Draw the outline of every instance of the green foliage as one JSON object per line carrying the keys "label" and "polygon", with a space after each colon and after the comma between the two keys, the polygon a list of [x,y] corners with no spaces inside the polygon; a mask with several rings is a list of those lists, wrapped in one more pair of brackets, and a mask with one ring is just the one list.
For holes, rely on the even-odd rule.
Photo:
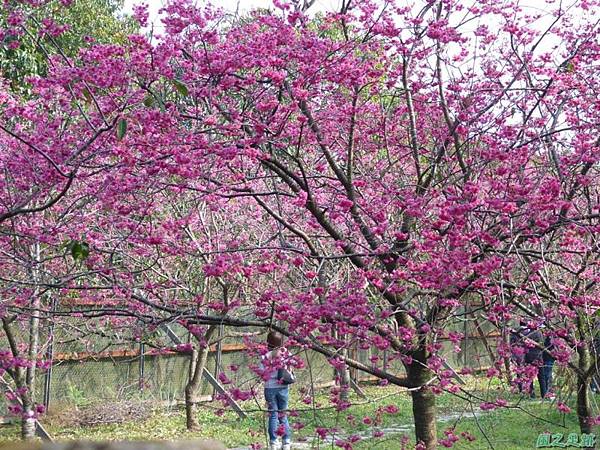
{"label": "green foliage", "polygon": [[86,242],[74,240],[67,244],[67,250],[75,260],[82,260],[86,259],[89,255],[90,251],[89,246]]}
{"label": "green foliage", "polygon": [[150,95],[148,95],[144,98],[143,103],[144,105],[149,108],[153,107],[155,103],[155,99],[154,96]]}
{"label": "green foliage", "polygon": [[[125,42],[127,36],[138,29],[132,18],[119,16],[124,0],[75,0],[68,8],[61,7],[58,2],[49,2],[48,6],[38,11],[26,23],[26,34],[18,38],[20,45],[15,49],[8,48],[10,41],[15,39],[9,36],[0,41],[0,73],[9,80],[13,90],[27,91],[26,77],[34,75],[45,75],[48,69],[48,56],[62,54],[66,57],[73,57],[78,53],[79,49],[91,45],[85,40],[91,38],[92,42],[104,44]],[[40,36],[41,20],[48,18],[60,25],[69,25],[69,30],[55,38]],[[8,11],[0,9],[0,28],[5,28]]]}
{"label": "green foliage", "polygon": [[173,80],[172,82],[174,86],[177,91],[181,96],[185,97],[189,95],[189,91],[186,85],[182,82],[178,80]]}
{"label": "green foliage", "polygon": [[72,384],[68,384],[66,388],[66,398],[69,402],[69,403],[74,405],[78,407],[83,407],[91,404],[91,402],[80,389],[76,386]]}
{"label": "green foliage", "polygon": [[127,121],[124,119],[120,119],[117,124],[117,129],[116,134],[117,132],[117,139],[122,140],[126,134],[127,130]]}

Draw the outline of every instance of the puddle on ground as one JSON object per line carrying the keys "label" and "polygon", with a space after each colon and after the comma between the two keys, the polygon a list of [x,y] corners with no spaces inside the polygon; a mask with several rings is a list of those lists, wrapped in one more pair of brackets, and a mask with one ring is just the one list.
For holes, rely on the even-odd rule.
{"label": "puddle on ground", "polygon": [[[362,439],[367,439],[372,438],[374,431],[382,432],[384,436],[410,432],[414,428],[414,424],[408,424],[382,428],[378,427],[373,427],[358,433],[351,434],[358,436]],[[437,421],[443,423],[452,421],[461,418],[479,417],[484,411],[477,409],[472,412],[458,412],[443,414],[438,417]],[[317,442],[317,435],[310,437],[306,437],[304,442],[293,442],[291,446],[293,450],[308,450],[316,448],[311,442]],[[319,446],[331,446],[335,440],[341,439],[345,439],[351,436],[350,434],[336,434],[334,435],[329,435],[324,439],[318,439]],[[250,447],[238,447],[230,450],[251,450]]]}

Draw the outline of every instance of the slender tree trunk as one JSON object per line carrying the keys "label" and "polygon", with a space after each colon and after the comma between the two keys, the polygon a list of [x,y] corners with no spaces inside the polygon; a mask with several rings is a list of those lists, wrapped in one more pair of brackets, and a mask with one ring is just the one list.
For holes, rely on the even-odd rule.
{"label": "slender tree trunk", "polygon": [[23,411],[22,428],[21,432],[23,440],[30,440],[35,438],[35,393],[36,371],[36,362],[39,349],[39,316],[40,300],[38,295],[35,295],[33,303],[32,314],[29,329],[29,349],[28,353],[29,365],[26,370],[24,384],[26,391],[21,397],[23,405]]}
{"label": "slender tree trunk", "polygon": [[22,439],[30,441],[35,439],[35,418],[27,417],[22,419],[21,426],[21,435]]}
{"label": "slender tree trunk", "polygon": [[194,348],[190,357],[190,374],[185,389],[185,400],[186,422],[186,428],[189,430],[195,430],[199,429],[199,423],[195,417],[196,409],[196,399],[194,395],[194,391],[198,383],[193,383],[195,371],[196,368],[199,363],[200,352]]}
{"label": "slender tree trunk", "polygon": [[[350,383],[350,371],[348,366],[345,364],[338,372],[338,376],[340,380],[340,400],[346,403],[349,399]],[[348,349],[341,349],[341,356],[345,358],[348,357]]]}
{"label": "slender tree trunk", "polygon": [[[21,438],[24,440],[33,440],[35,437],[35,432],[34,403],[33,391],[27,383],[29,376],[35,378],[35,371],[30,376],[30,368],[18,367],[14,369],[8,369],[7,371],[13,380],[17,389],[15,395],[22,409],[21,432]],[[2,325],[11,353],[14,358],[20,358],[21,354],[18,347],[18,343],[15,335],[10,325],[9,320],[2,318]],[[28,350],[28,355],[31,353]],[[36,369],[32,368],[33,372]]]}
{"label": "slender tree trunk", "polygon": [[[349,399],[350,379],[350,374],[348,366],[344,364],[343,368],[335,368],[333,372],[334,374],[336,385],[339,381],[340,393],[340,400],[346,403]],[[338,348],[341,358],[348,358],[348,352],[347,348]],[[333,328],[332,332],[332,336],[335,340],[339,339],[339,334],[337,330]]]}
{"label": "slender tree trunk", "polygon": [[[23,416],[21,430],[21,436],[23,440],[31,440],[35,438],[35,395],[36,365],[39,349],[39,330],[40,322],[39,317],[41,305],[41,297],[39,294],[39,288],[36,287],[33,293],[31,308],[31,317],[29,323],[28,350],[27,354],[29,364],[25,370],[24,379],[20,384],[22,384],[21,389],[25,391],[21,396],[23,411]],[[35,263],[31,271],[31,278],[34,283],[40,283],[39,265],[40,257],[40,247],[39,243],[34,243],[32,250],[32,258]],[[22,379],[23,375],[22,373],[18,375]]]}
{"label": "slender tree trunk", "polygon": [[423,442],[428,450],[437,448],[437,434],[436,415],[435,396],[428,387],[420,390],[412,392],[413,412],[415,427],[415,433],[417,442]]}
{"label": "slender tree trunk", "polygon": [[36,420],[33,415],[33,411],[34,405],[31,397],[28,393],[24,393],[21,397],[23,408],[23,417],[21,421],[21,438],[24,440],[31,440],[35,439],[35,426]]}
{"label": "slender tree trunk", "polygon": [[405,366],[410,387],[415,389],[411,391],[412,402],[413,418],[415,428],[416,444],[422,443],[427,450],[433,450],[437,448],[436,410],[435,397],[427,383],[434,377],[433,373],[427,368],[427,359],[426,340],[424,339],[416,345],[418,345],[416,351],[412,352],[412,363]]}
{"label": "slender tree trunk", "polygon": [[199,430],[200,426],[196,416],[197,405],[202,379],[202,374],[207,363],[210,347],[210,340],[215,330],[216,326],[210,326],[204,336],[205,342],[199,349],[193,351],[190,361],[190,376],[186,385],[185,392],[186,426],[188,430]]}
{"label": "slender tree trunk", "polygon": [[503,359],[505,370],[507,384],[510,386],[512,383],[512,374],[510,357],[506,356]]}

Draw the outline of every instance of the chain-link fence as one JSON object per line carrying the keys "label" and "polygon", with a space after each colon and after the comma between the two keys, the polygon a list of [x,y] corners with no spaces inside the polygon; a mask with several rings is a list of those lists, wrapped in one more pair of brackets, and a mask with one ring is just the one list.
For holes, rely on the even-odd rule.
{"label": "chain-link fence", "polygon": [[[186,354],[152,355],[139,353],[138,355],[119,357],[118,353],[110,357],[75,359],[55,362],[51,372],[43,374],[38,379],[38,396],[44,392],[50,405],[82,405],[107,400],[141,399],[172,403],[182,401],[184,389],[188,376],[190,356]],[[241,389],[248,389],[261,381],[249,368],[254,362],[244,350],[225,350],[219,355],[216,350],[210,353],[206,368],[218,377],[218,373],[224,373],[234,386]],[[489,351],[495,351],[485,346],[495,345],[495,337],[486,338],[487,343],[479,336],[471,336],[463,340],[461,353],[454,353],[451,342],[445,342],[445,352],[450,366],[457,370],[466,366],[474,369],[478,369],[489,366],[490,359]],[[299,355],[305,361],[305,369],[298,371],[298,383],[322,386],[334,380],[335,372],[324,356],[313,351],[302,351]],[[379,358],[378,366],[385,365],[391,370],[398,373],[402,371],[401,363],[397,360],[389,361],[385,351],[357,351],[354,357],[366,364],[371,364],[371,356],[377,354]],[[204,382],[202,394],[207,397],[213,393],[213,386]],[[358,381],[370,380],[369,375],[357,373]]]}
{"label": "chain-link fence", "polygon": [[[173,352],[162,355],[147,345],[122,343],[115,347],[108,337],[91,336],[86,340],[68,338],[68,328],[56,333],[52,354],[53,363],[51,370],[39,373],[36,385],[36,397],[40,403],[42,399],[51,410],[94,404],[107,401],[146,400],[168,404],[173,404],[183,401],[185,384],[188,378],[190,359],[190,354]],[[474,369],[488,368],[496,351],[499,335],[489,326],[480,325],[474,320],[466,320],[453,328],[465,334],[458,350],[450,340],[442,339],[444,347],[442,351],[451,367],[458,371],[465,366]],[[240,338],[226,338],[211,350],[206,367],[216,378],[223,372],[232,383],[224,388],[234,387],[245,390],[260,384],[260,378],[248,367],[257,362],[245,351]],[[309,350],[295,350],[305,362],[305,369],[298,371],[298,383],[302,385],[321,386],[333,383],[335,371],[323,355]],[[385,367],[399,375],[403,370],[400,361],[390,359],[387,352],[373,349],[352,351],[351,357],[367,365],[373,364],[372,357],[377,355],[377,367]],[[189,335],[185,329],[173,325],[172,332],[182,342],[189,342]],[[207,401],[214,392],[214,387],[205,382],[201,393]],[[353,371],[355,381],[373,381],[373,377]],[[163,343],[170,342],[165,334]],[[6,412],[6,405],[1,405],[2,411]]]}

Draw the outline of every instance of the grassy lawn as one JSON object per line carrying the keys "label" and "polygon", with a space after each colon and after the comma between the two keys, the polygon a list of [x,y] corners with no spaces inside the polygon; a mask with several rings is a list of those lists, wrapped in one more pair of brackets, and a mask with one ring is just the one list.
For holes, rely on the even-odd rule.
{"label": "grassy lawn", "polygon": [[[454,434],[467,433],[475,439],[471,442],[463,437],[453,447],[459,449],[489,449],[488,439],[495,449],[535,449],[537,436],[543,432],[564,433],[579,432],[575,414],[559,412],[555,404],[547,400],[520,400],[517,396],[509,393],[500,385],[491,385],[484,381],[471,378],[468,382],[468,390],[487,400],[503,398],[514,404],[518,402],[521,409],[499,409],[477,413],[477,417],[473,417],[473,411],[479,411],[479,400],[472,404],[451,394],[443,393],[437,397],[438,413],[438,434],[443,438],[445,429],[454,428]],[[332,407],[326,390],[315,398],[315,409],[301,402],[296,390],[292,390],[291,408],[297,410],[297,417],[291,418],[291,422],[302,423],[305,427],[294,431],[294,441],[313,440],[316,428],[336,428],[342,436],[359,435],[364,438],[353,446],[358,449],[400,450],[404,438],[413,441],[411,403],[409,395],[394,387],[367,386],[365,390],[369,400],[362,400],[352,393],[351,398],[352,406],[346,410],[339,412]],[[222,441],[229,447],[237,447],[265,441],[264,416],[258,409],[263,406],[258,401],[246,401],[243,406],[250,413],[247,419],[239,420],[233,412],[227,411],[220,415],[216,414],[218,405],[209,403],[200,407],[199,420],[203,430],[196,432],[186,432],[184,411],[180,408],[154,410],[147,420],[119,424],[79,427],[52,416],[42,420],[51,435],[58,440],[86,439],[92,440],[178,440],[211,437]],[[16,425],[0,428],[0,443],[16,440],[18,431]],[[385,433],[383,437],[373,437],[379,430]],[[388,405],[394,405],[398,410],[390,409]]]}

